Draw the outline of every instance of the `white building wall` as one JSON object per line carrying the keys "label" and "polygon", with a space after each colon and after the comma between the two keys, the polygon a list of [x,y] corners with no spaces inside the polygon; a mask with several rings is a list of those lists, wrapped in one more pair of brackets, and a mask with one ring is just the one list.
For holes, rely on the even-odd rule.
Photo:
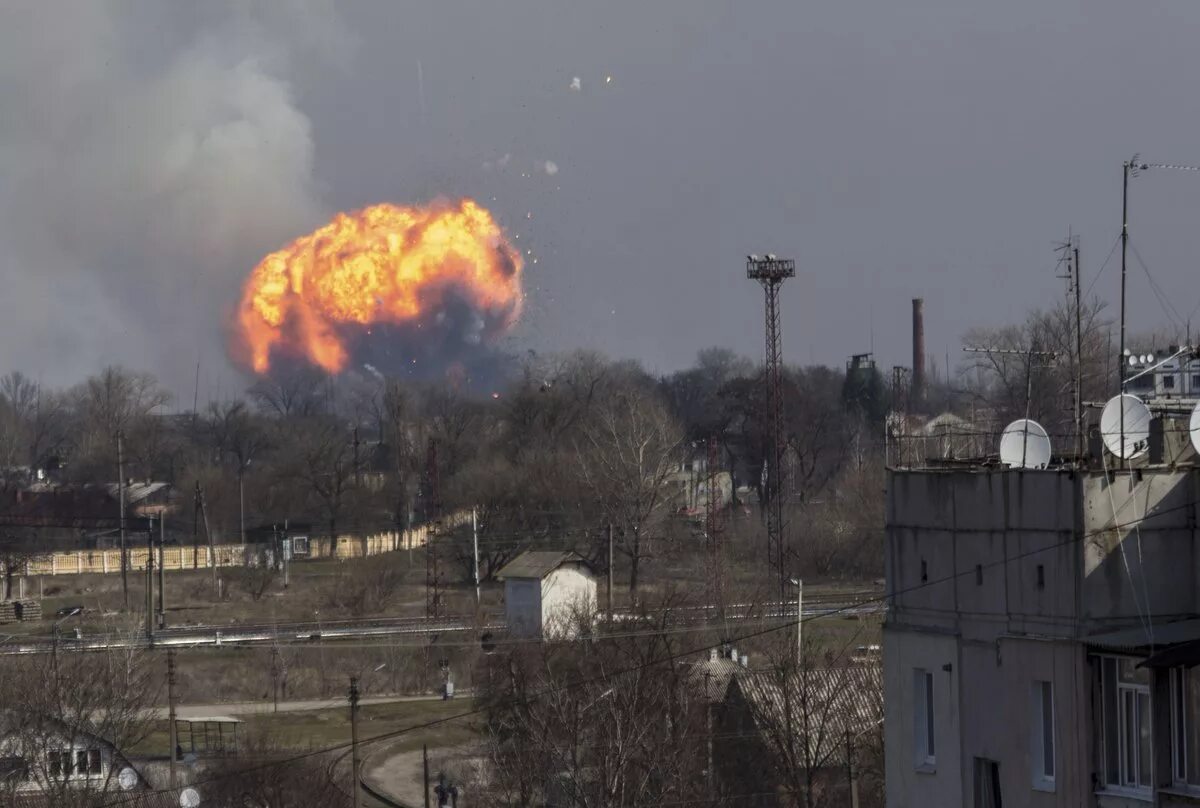
{"label": "white building wall", "polygon": [[597,608],[597,586],[594,576],[575,566],[563,566],[546,576],[541,583],[541,620],[544,637],[568,637],[576,635],[578,627],[577,618],[582,615],[593,615]]}

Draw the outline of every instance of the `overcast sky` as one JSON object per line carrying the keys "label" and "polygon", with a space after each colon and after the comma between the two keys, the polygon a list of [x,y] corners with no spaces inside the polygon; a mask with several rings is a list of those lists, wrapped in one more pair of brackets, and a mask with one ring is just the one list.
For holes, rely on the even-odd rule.
{"label": "overcast sky", "polygon": [[[666,372],[688,364],[701,347],[721,344],[756,357],[762,352],[761,291],[743,275],[745,254],[770,251],[797,259],[797,277],[783,287],[784,349],[788,361],[836,363],[873,345],[883,366],[909,362],[909,298],[925,297],[929,352],[955,351],[970,326],[1011,322],[1062,297],[1051,248],[1071,229],[1082,237],[1085,288],[1091,284],[1119,233],[1121,162],[1137,151],[1147,160],[1200,165],[1199,5],[1194,2],[883,0],[717,2],[713,0],[311,2],[182,4],[97,2],[8,4],[0,14],[0,150],[0,370],[19,369],[62,384],[111,361],[153,370],[186,388],[199,358],[206,386],[241,384],[222,356],[223,324],[244,277],[260,257],[347,207],[465,195],[480,199],[539,261],[528,265],[529,312],[512,343],[521,348],[595,347]],[[1131,329],[1142,332],[1200,315],[1200,172],[1150,171],[1132,184],[1133,243],[1175,311],[1165,314],[1137,261],[1131,264]],[[1115,304],[1118,280],[1115,256],[1092,290]]]}

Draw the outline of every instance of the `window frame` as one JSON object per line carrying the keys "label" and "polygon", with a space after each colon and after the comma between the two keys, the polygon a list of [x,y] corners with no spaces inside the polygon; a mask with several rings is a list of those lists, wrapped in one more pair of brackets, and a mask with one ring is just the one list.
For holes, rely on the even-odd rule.
{"label": "window frame", "polygon": [[[1056,788],[1057,752],[1056,733],[1056,720],[1054,706],[1054,687],[1052,681],[1034,679],[1031,685],[1030,694],[1030,753],[1032,786],[1035,790],[1053,792]],[[1050,765],[1048,773],[1046,769],[1047,759]],[[1049,731],[1048,739],[1046,731],[1048,725]],[[1049,749],[1047,754],[1047,739]]]}
{"label": "window frame", "polygon": [[[1136,669],[1123,667],[1137,664],[1131,657],[1115,655],[1093,655],[1098,663],[1101,725],[1098,770],[1103,773],[1096,792],[1123,796],[1141,800],[1152,799],[1155,791],[1154,776],[1155,750],[1154,737],[1155,730],[1153,685],[1147,670],[1144,681],[1124,681],[1138,676]],[[1143,712],[1138,697],[1144,698],[1146,726],[1150,741],[1147,772],[1140,771],[1140,760],[1133,761],[1132,783],[1129,770],[1129,731],[1139,729]],[[1126,715],[1126,701],[1132,698],[1135,723],[1131,728]],[[1149,784],[1143,785],[1138,782],[1143,773]],[[1142,751],[1139,743],[1136,752]],[[1140,733],[1134,743],[1140,741]]]}
{"label": "window frame", "polygon": [[913,668],[913,696],[914,700],[913,719],[913,748],[914,766],[918,771],[933,772],[936,768],[936,726],[934,710],[934,698],[935,690],[932,671],[922,668]]}

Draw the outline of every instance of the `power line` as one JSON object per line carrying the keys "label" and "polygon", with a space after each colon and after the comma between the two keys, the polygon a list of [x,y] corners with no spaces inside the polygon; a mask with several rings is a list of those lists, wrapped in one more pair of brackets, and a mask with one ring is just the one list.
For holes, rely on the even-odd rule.
{"label": "power line", "polygon": [[[587,677],[560,685],[552,685],[523,698],[509,699],[513,703],[526,704],[555,693],[564,692],[629,674],[719,648],[730,643],[737,643],[769,635],[782,630],[794,629],[797,625],[846,613],[853,609],[950,582],[960,577],[974,575],[979,568],[990,568],[1015,562],[1038,554],[1068,546],[1108,532],[1136,526],[1143,520],[1138,519],[1083,533],[1053,544],[1020,553],[898,590],[820,615],[786,622],[780,625],[749,632],[722,641],[668,654],[662,657],[595,676]],[[462,712],[387,732],[365,739],[362,743],[375,743],[425,729],[429,729],[481,714],[490,708],[486,706],[473,708]],[[201,785],[228,777],[288,764],[348,748],[349,743],[340,743],[321,749],[313,750],[245,769],[239,772],[213,776],[199,780],[192,785]],[[1156,515],[1195,507],[1200,500],[1191,501],[1157,511]],[[108,808],[129,803],[138,797],[132,797],[102,804],[96,808]],[[162,789],[148,793],[169,793]]]}

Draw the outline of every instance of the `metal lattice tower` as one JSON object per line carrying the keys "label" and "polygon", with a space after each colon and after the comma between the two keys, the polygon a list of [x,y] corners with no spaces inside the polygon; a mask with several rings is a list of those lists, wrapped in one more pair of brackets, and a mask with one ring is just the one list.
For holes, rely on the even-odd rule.
{"label": "metal lattice tower", "polygon": [[722,520],[722,503],[720,493],[720,462],[721,450],[718,436],[714,434],[708,438],[706,467],[707,481],[705,531],[708,574],[708,591],[707,604],[715,609],[715,618],[724,619],[725,599],[725,549],[722,542],[723,525]]}
{"label": "metal lattice tower", "polygon": [[441,577],[437,548],[435,544],[436,528],[441,515],[441,507],[438,474],[438,454],[436,441],[431,440],[427,449],[425,490],[426,498],[425,506],[426,516],[425,550],[426,572],[426,616],[434,618],[442,615]]}
{"label": "metal lattice tower", "polygon": [[784,535],[783,500],[786,489],[784,481],[785,444],[783,431],[781,335],[778,296],[783,281],[796,275],[794,260],[781,259],[770,253],[762,258],[751,254],[747,260],[747,277],[760,283],[765,293],[765,382],[768,426],[767,481],[765,487],[769,563],[777,565],[780,601],[786,600],[785,544]]}

